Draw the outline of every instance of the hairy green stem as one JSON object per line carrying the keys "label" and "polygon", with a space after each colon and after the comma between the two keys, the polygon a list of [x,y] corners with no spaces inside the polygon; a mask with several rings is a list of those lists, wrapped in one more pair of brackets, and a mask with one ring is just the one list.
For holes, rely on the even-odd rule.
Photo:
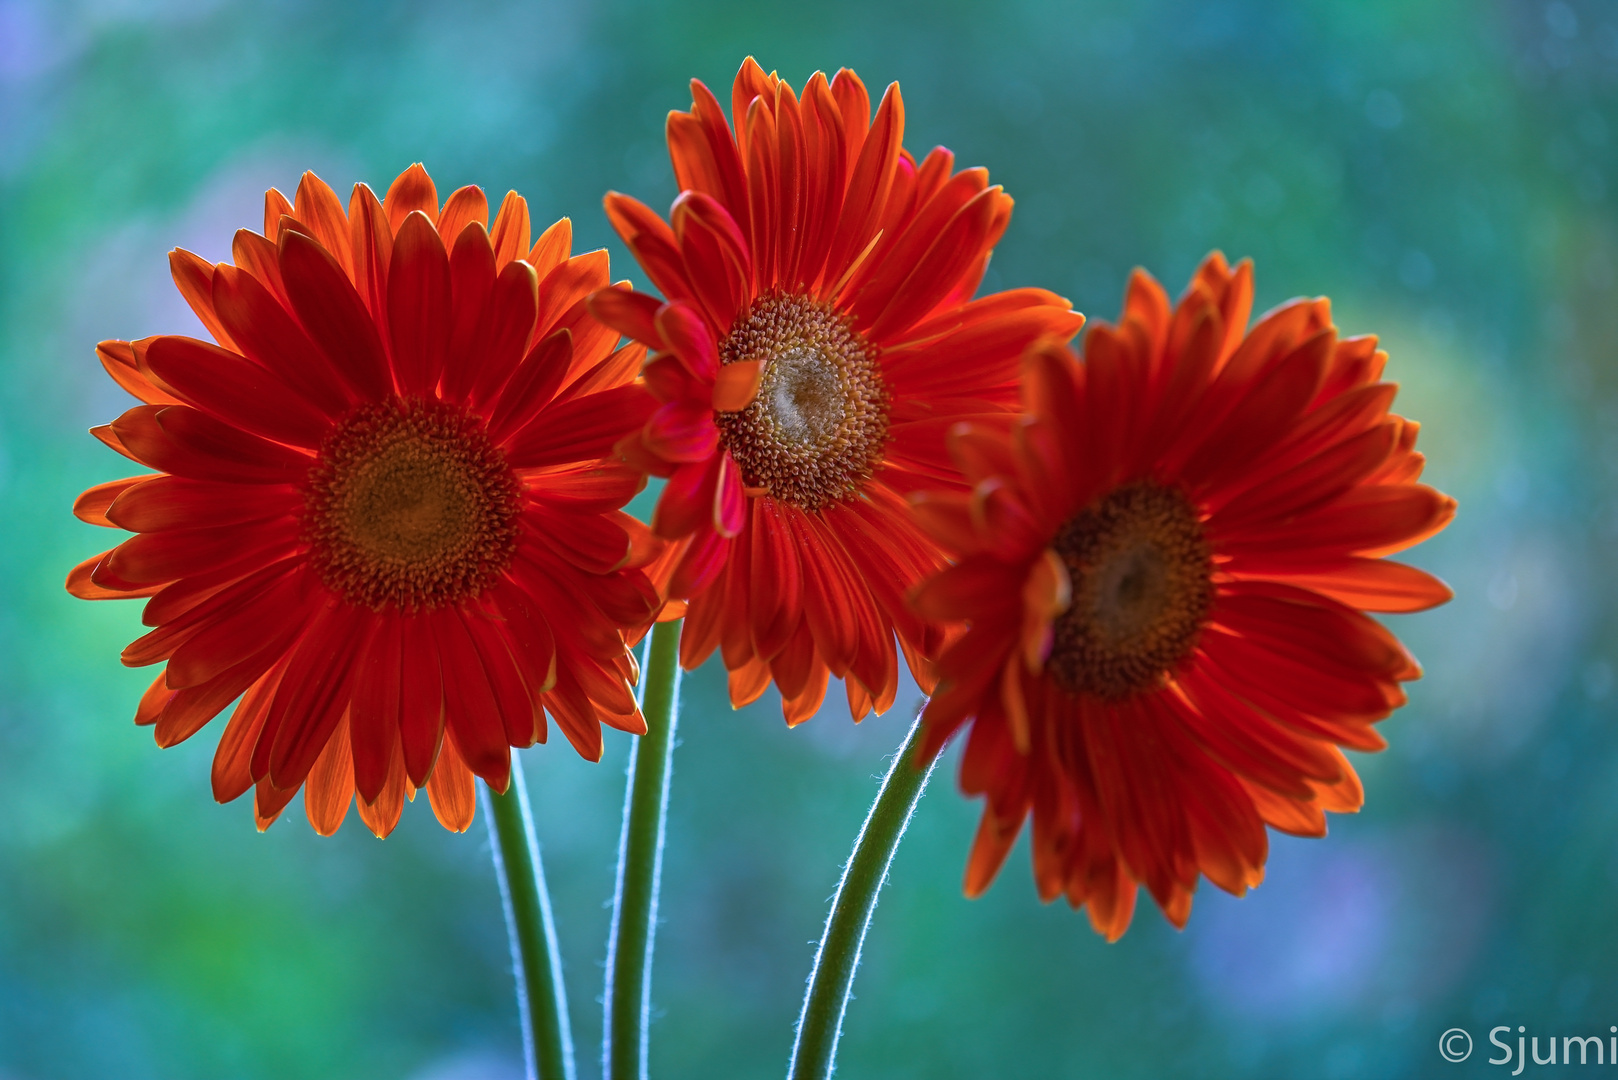
{"label": "hairy green stem", "polygon": [[896,754],[858,835],[838,886],[814,962],[800,1016],[788,1075],[790,1080],[826,1080],[833,1074],[837,1044],[863,942],[893,857],[937,760],[919,768],[913,757],[921,735],[920,709]]}
{"label": "hairy green stem", "polygon": [[574,1055],[564,986],[553,919],[519,755],[511,753],[511,776],[507,791],[502,795],[482,784],[492,851],[509,933],[528,1077],[532,1080],[575,1080]]}
{"label": "hairy green stem", "polygon": [[649,731],[631,745],[612,922],[608,941],[603,1028],[603,1075],[606,1080],[643,1080],[647,1076],[651,973],[671,766],[678,717],[680,620],[657,624],[650,635],[643,672],[642,711]]}

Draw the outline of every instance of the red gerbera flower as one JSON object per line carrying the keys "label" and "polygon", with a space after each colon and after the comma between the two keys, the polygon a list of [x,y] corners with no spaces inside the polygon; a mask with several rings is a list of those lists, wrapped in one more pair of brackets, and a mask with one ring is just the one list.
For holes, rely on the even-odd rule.
{"label": "red gerbera flower", "polygon": [[944,638],[904,605],[905,590],[944,564],[938,546],[917,529],[903,499],[913,490],[960,483],[943,438],[957,420],[1015,409],[1020,353],[1039,336],[1071,337],[1083,322],[1062,298],[1043,290],[1020,289],[972,300],[994,245],[1007,225],[1013,202],[979,168],[955,172],[951,152],[936,148],[919,166],[902,147],[903,108],[897,84],[890,87],[872,121],[866,89],[851,71],[811,76],[802,95],[749,59],[734,80],[731,128],[712,93],[694,80],[692,111],[670,113],[667,134],[680,194],[666,223],[644,205],[618,193],[606,197],[608,216],[668,303],[620,288],[591,297],[598,318],[658,351],[644,374],[662,406],[621,449],[632,465],[668,478],[652,526],[660,537],[689,539],[669,585],[672,596],[691,597],[681,660],[690,669],[720,647],[737,707],[758,698],[773,679],[781,690],[788,724],[808,719],[822,703],[829,675],[844,677],[854,718],[890,707],[898,687],[894,633],[920,685],[933,685],[927,662]]}
{"label": "red gerbera flower", "polygon": [[1065,894],[1111,940],[1126,930],[1141,882],[1176,926],[1185,924],[1199,873],[1237,896],[1261,880],[1267,849],[1265,824],[1296,835],[1324,835],[1324,812],[1358,810],[1363,789],[1339,746],[1370,752],[1386,745],[1372,726],[1406,700],[1400,684],[1421,672],[1399,642],[1364,611],[1413,612],[1448,600],[1448,587],[1422,571],[1380,558],[1430,537],[1452,518],[1455,501],[1417,482],[1424,458],[1413,450],[1418,425],[1388,412],[1397,387],[1378,381],[1386,358],[1372,337],[1338,339],[1325,299],[1285,304],[1245,332],[1252,298],[1250,264],[1231,270],[1217,253],[1205,262],[1173,312],[1158,283],[1139,271],[1131,281],[1121,325],[1090,330],[1081,363],[1059,344],[1031,349],[1024,373],[1024,415],[1013,424],[970,424],[954,433],[953,451],[974,487],[970,495],[924,495],[916,501],[923,521],[961,560],[917,591],[917,608],[931,618],[970,620],[970,630],[939,659],[941,688],[923,715],[929,756],[970,719],[960,784],[987,802],[965,877],[969,895],[987,889],[1027,816],[1032,815],[1034,875],[1043,899]]}
{"label": "red gerbera flower", "polygon": [[645,351],[637,345],[613,352],[618,335],[588,317],[583,297],[609,283],[605,251],[570,257],[571,225],[562,219],[530,246],[528,206],[511,192],[491,227],[484,193],[466,186],[440,207],[432,181],[418,164],[398,177],[383,202],[358,184],[346,212],[330,188],[306,172],[292,205],[275,189],[266,194],[265,233],[237,232],[233,264],[212,265],[181,249],[170,256],[176,284],[219,345],[179,336],[104,342],[97,351],[111,377],[145,403],[93,432],[111,448],[159,472],[92,487],[74,506],[83,520],[140,534],[74,568],[67,589],[83,599],[150,597],[142,621],[155,628],[122,653],[131,667],[167,662],[136,712],[164,747],[185,740],[240,696],[213,763],[213,793],[223,803],[256,785],[255,818],[265,829],[306,781],[305,810],[319,833],[337,830],[357,789],[361,816],[379,836],[392,831],[405,798],[424,785],[444,825],[464,831],[474,814],[473,773],[503,791],[509,779],[509,748],[545,740],[544,705],[583,757],[600,757],[600,721],[638,734],[645,728],[626,683],[635,672],[619,629],[647,623],[657,595],[641,570],[654,541],[619,509],[643,481],[623,464],[600,460],[655,404],[634,381]]}

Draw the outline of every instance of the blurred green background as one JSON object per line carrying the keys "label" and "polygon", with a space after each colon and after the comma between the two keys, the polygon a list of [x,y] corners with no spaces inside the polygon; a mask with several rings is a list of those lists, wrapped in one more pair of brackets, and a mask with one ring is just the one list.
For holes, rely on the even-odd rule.
{"label": "blurred green background", "polygon": [[[1206,249],[1255,258],[1261,307],[1297,294],[1330,294],[1342,330],[1383,335],[1404,413],[1421,420],[1430,480],[1462,501],[1456,524],[1414,557],[1456,587],[1451,606],[1395,622],[1428,669],[1409,706],[1384,725],[1392,749],[1361,760],[1369,804],[1322,841],[1275,840],[1267,884],[1240,902],[1205,886],[1183,934],[1145,906],[1124,941],[1108,947],[1065,905],[1040,906],[1020,848],[987,898],[967,903],[958,884],[977,810],[954,791],[949,761],[920,807],[868,941],[839,1059],[845,1077],[1388,1077],[1489,1074],[1487,1029],[1506,1023],[1540,1035],[1599,1034],[1618,1021],[1618,580],[1610,571],[1618,511],[1618,7],[1605,0],[1051,0],[757,3],[227,3],[214,0],[0,0],[0,1018],[0,1075],[7,1080],[310,1077],[508,1080],[521,1070],[504,930],[483,827],[450,836],[419,803],[385,844],[350,819],[336,839],[319,840],[297,810],[261,837],[246,805],[214,806],[206,777],[218,726],[162,754],[128,721],[150,674],[121,669],[116,653],[138,631],[136,604],[84,605],[61,591],[66,569],[108,541],[67,514],[77,491],[128,470],[84,432],[126,406],[91,354],[97,339],[197,330],[168,279],[164,252],[177,245],[226,259],[233,229],[261,222],[262,192],[313,168],[342,192],[424,160],[440,187],[518,188],[543,222],[571,214],[581,248],[604,244],[629,269],[598,208],[608,187],[666,206],[674,194],[661,125],[697,75],[721,93],[747,53],[799,85],[814,68],[855,67],[873,88],[903,82],[912,150],[945,143],[1019,199],[985,288],[1044,284],[1099,319],[1115,315],[1129,268],[1146,265],[1176,293]],[[826,901],[907,708],[855,727],[837,709],[789,733],[772,698],[733,714],[712,665],[687,679],[654,987],[653,1073],[670,1077],[780,1076]],[[605,761],[592,767],[561,743],[527,752],[585,1077],[596,1075],[602,964],[627,740],[610,732]],[[1450,1026],[1468,1028],[1479,1048],[1463,1066],[1442,1062],[1435,1043]]]}

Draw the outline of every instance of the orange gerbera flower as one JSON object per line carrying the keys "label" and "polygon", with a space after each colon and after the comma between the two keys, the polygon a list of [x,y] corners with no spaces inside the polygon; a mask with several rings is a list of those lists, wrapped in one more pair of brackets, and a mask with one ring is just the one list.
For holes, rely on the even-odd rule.
{"label": "orange gerbera flower", "polygon": [[943,436],[957,420],[1013,410],[1020,353],[1039,336],[1071,337],[1083,322],[1064,299],[1042,290],[1020,289],[971,300],[1013,205],[982,168],[955,172],[951,152],[936,148],[919,166],[902,147],[903,105],[895,83],[872,119],[866,89],[851,71],[811,76],[799,100],[790,86],[748,59],[732,91],[733,131],[712,93],[694,80],[692,111],[669,114],[668,139],[680,194],[666,223],[640,202],[614,193],[605,199],[609,217],[667,303],[619,288],[591,297],[592,309],[602,321],[659,351],[646,368],[646,382],[663,405],[622,449],[631,464],[668,479],[652,525],[660,537],[689,539],[669,585],[673,596],[691,598],[681,657],[689,669],[720,647],[738,707],[757,698],[774,678],[790,724],[818,710],[830,675],[844,677],[854,718],[890,707],[898,688],[894,633],[919,684],[932,686],[928,663],[944,637],[905,605],[906,589],[944,564],[938,546],[917,529],[903,499],[915,489],[960,483]]}
{"label": "orange gerbera flower", "polygon": [[461,188],[440,208],[433,182],[418,164],[399,176],[383,201],[358,184],[346,212],[330,188],[306,172],[293,203],[267,192],[264,234],[237,232],[233,264],[212,265],[181,249],[170,255],[175,282],[219,345],[176,336],[101,343],[97,351],[111,377],[145,403],[93,433],[121,454],[158,471],[89,489],[74,507],[83,520],[140,534],[74,568],[67,589],[85,599],[149,597],[143,621],[154,629],[123,651],[126,665],[167,664],[141,700],[135,722],[153,725],[161,747],[185,740],[240,696],[213,763],[214,795],[227,802],[256,785],[256,822],[265,829],[306,781],[305,810],[319,833],[337,830],[357,789],[361,818],[380,836],[395,827],[405,797],[423,785],[445,826],[464,831],[474,814],[473,773],[502,791],[509,781],[509,748],[545,740],[547,709],[582,756],[600,758],[600,721],[638,734],[645,728],[626,683],[635,673],[619,629],[647,623],[657,594],[641,570],[654,541],[619,509],[644,481],[621,463],[600,460],[655,404],[634,381],[645,350],[612,350],[618,336],[588,317],[583,298],[610,282],[604,250],[570,258],[571,224],[562,219],[530,246],[528,206],[512,192],[487,231],[488,203],[479,188]]}
{"label": "orange gerbera flower", "polygon": [[1372,337],[1338,339],[1326,300],[1292,301],[1246,329],[1252,296],[1250,263],[1232,269],[1215,253],[1172,312],[1162,288],[1141,271],[1131,280],[1121,326],[1096,326],[1085,339],[1083,364],[1059,344],[1031,349],[1024,373],[1024,415],[1014,424],[972,424],[955,432],[953,448],[973,487],[971,495],[925,495],[916,501],[925,525],[961,559],[917,591],[917,608],[931,618],[970,620],[970,630],[939,659],[941,689],[923,714],[928,755],[971,719],[961,772],[962,789],[987,801],[965,876],[969,895],[988,888],[1027,816],[1032,815],[1034,877],[1045,900],[1064,893],[1111,940],[1125,932],[1142,882],[1175,925],[1185,924],[1199,873],[1237,896],[1261,880],[1267,849],[1265,825],[1306,837],[1325,833],[1324,813],[1358,810],[1363,789],[1339,746],[1369,752],[1385,745],[1372,725],[1406,700],[1400,684],[1421,672],[1399,642],[1364,611],[1413,612],[1448,600],[1448,587],[1422,571],[1380,558],[1430,537],[1453,517],[1454,500],[1416,482],[1424,461],[1413,449],[1418,425],[1388,412],[1397,387],[1378,381],[1386,358]]}

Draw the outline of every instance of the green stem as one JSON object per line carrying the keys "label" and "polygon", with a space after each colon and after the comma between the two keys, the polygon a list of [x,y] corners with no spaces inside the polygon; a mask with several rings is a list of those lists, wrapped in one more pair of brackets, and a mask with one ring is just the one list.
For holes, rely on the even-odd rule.
{"label": "green stem", "polygon": [[913,759],[922,732],[919,714],[898,749],[857,838],[836,893],[817,952],[797,1028],[795,1044],[788,1074],[790,1080],[827,1080],[833,1073],[836,1049],[863,941],[895,852],[937,760],[920,767]]}
{"label": "green stem", "polygon": [[656,624],[651,634],[644,666],[642,711],[649,731],[631,745],[613,912],[606,965],[603,1032],[603,1075],[606,1080],[643,1080],[647,1075],[651,972],[672,755],[678,715],[680,620]]}
{"label": "green stem", "polygon": [[507,791],[501,795],[483,784],[485,815],[510,939],[528,1078],[532,1080],[575,1080],[573,1048],[560,960],[553,919],[519,755],[511,753],[511,776]]}

